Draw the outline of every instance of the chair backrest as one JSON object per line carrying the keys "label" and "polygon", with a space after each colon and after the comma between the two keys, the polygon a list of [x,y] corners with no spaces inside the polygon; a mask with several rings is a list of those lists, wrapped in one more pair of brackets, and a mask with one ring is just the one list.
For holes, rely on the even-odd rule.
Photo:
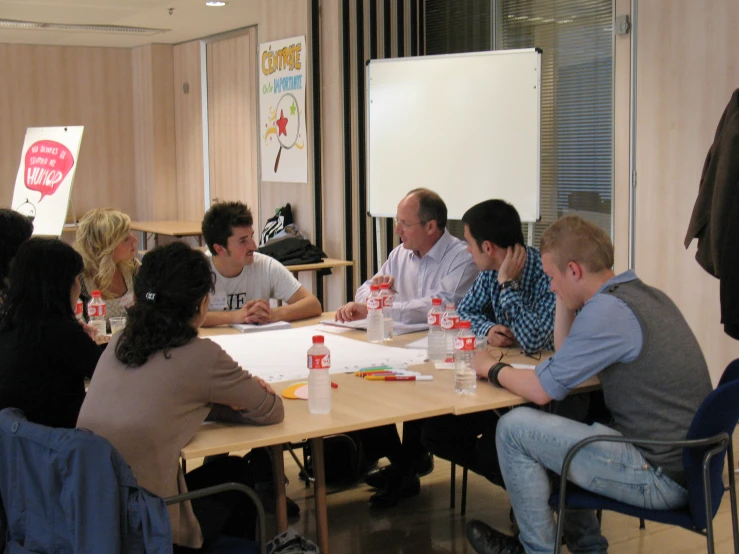
{"label": "chair backrest", "polygon": [[29,552],[47,552],[63,550],[79,552],[115,551],[144,552],[172,552],[172,542],[169,516],[163,500],[139,488],[130,469],[118,452],[104,438],[80,429],[55,429],[28,422],[20,410],[7,408],[0,411],[0,494],[5,501],[8,549],[12,551],[14,545],[25,545]]}
{"label": "chair backrest", "polygon": [[[725,432],[730,438],[739,418],[739,379],[727,380],[708,395],[697,411],[688,432],[687,439],[691,440],[710,437]],[[714,446],[699,448],[684,448],[683,459],[688,482],[689,506],[696,528],[705,529],[707,524],[704,506],[704,491],[702,479],[702,471],[703,457],[706,451],[716,447]],[[722,477],[726,451],[712,457],[710,465],[710,482],[712,509],[711,518],[717,512],[724,492],[723,477]]]}
{"label": "chair backrest", "polygon": [[729,364],[722,375],[718,384],[720,386],[727,383],[735,380],[739,378],[739,359],[736,359]]}

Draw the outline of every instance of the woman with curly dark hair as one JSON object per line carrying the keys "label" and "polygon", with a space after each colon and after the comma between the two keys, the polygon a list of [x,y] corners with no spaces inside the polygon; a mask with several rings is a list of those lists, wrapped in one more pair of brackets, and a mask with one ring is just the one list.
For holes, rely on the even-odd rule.
{"label": "woman with curly dark hair", "polygon": [[102,352],[79,322],[75,320],[74,307],[80,292],[80,275],[83,265],[82,258],[72,247],[56,239],[33,238],[20,245],[10,271],[9,286],[3,303],[0,307],[0,408],[15,407],[23,411],[30,422],[55,427],[74,427],[85,395],[84,378],[91,377]]}
{"label": "woman with curly dark hair", "polygon": [[[248,462],[235,456],[218,458],[184,476],[179,463],[180,451],[191,439],[214,407],[231,410],[246,423],[266,425],[282,421],[284,414],[282,402],[267,383],[243,370],[220,346],[208,339],[198,337],[198,330],[206,315],[213,283],[210,265],[203,254],[178,241],[155,249],[145,255],[134,283],[136,302],[130,310],[125,329],[114,336],[100,360],[79,417],[77,424],[107,438],[130,465],[140,485],[158,495],[165,497],[219,483],[233,481],[251,484]],[[222,534],[245,537],[250,531],[244,522],[251,507],[248,500],[234,491],[169,507],[174,544],[191,548],[200,548]]]}

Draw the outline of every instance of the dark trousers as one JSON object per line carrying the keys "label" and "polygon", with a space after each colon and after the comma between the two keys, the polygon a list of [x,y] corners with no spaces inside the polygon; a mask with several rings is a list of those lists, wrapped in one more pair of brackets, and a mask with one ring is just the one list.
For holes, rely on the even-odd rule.
{"label": "dark trousers", "polygon": [[503,486],[503,479],[498,461],[495,443],[495,432],[499,418],[493,411],[486,411],[459,416],[451,415],[446,415],[433,418],[426,421],[422,431],[422,445],[433,454],[457,464],[483,476],[498,486]]}
{"label": "dark trousers", "polygon": [[362,430],[358,433],[364,450],[365,458],[369,461],[374,461],[386,456],[391,463],[400,469],[415,469],[416,462],[429,452],[422,444],[421,439],[422,428],[426,420],[415,420],[403,423],[403,437],[402,444],[395,425],[389,425]]}
{"label": "dark trousers", "polygon": [[[227,491],[221,493],[193,500],[192,507],[204,536],[204,549],[220,535],[235,537],[255,539],[256,510],[250,498],[238,491]],[[250,487],[254,487],[254,481],[248,461],[240,457],[229,456],[217,458],[185,475],[185,479],[189,492],[211,486],[231,482],[241,483]],[[175,545],[175,552],[194,552],[190,549]]]}
{"label": "dark trousers", "polygon": [[[427,420],[423,426],[421,440],[423,447],[435,455],[459,465],[483,476],[496,485],[504,487],[503,479],[498,460],[495,439],[498,417],[492,410],[459,416],[451,415],[440,416]],[[592,413],[590,397],[588,393],[569,396],[560,402],[552,402],[546,408],[553,412],[576,421],[587,421]]]}

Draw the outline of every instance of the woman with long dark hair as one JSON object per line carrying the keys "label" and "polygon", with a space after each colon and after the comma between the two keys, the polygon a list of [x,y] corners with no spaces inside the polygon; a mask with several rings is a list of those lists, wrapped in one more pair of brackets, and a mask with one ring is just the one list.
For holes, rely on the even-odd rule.
{"label": "woman with long dark hair", "polygon": [[56,239],[32,238],[19,247],[11,268],[5,299],[0,309],[0,408],[15,407],[23,410],[29,421],[53,427],[74,427],[85,394],[84,379],[92,376],[101,351],[75,317],[74,308],[80,292],[80,276],[83,266],[82,258],[72,247]]}
{"label": "woman with long dark hair", "polygon": [[[136,302],[129,312],[125,329],[114,336],[100,360],[78,420],[78,426],[87,428],[107,438],[120,452],[132,468],[139,484],[154,493],[164,497],[222,482],[235,481],[250,484],[248,462],[238,457],[219,458],[183,476],[179,462],[180,451],[190,440],[214,407],[230,409],[246,423],[265,425],[280,422],[284,416],[282,401],[266,383],[245,371],[216,343],[197,336],[208,309],[213,280],[210,265],[203,254],[178,241],[155,249],[147,254],[134,282]],[[243,528],[249,501],[236,493],[223,493],[214,497],[169,507],[174,544],[198,549],[221,533],[234,536],[245,536],[249,530]]]}

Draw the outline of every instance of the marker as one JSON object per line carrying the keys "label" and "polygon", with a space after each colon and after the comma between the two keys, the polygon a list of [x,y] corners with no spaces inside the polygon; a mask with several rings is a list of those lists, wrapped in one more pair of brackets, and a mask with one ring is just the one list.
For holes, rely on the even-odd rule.
{"label": "marker", "polygon": [[384,368],[379,368],[367,369],[361,370],[354,372],[354,375],[360,376],[373,374],[385,372],[390,372],[395,371],[389,367]]}
{"label": "marker", "polygon": [[331,382],[331,388],[336,389],[337,389],[339,385],[336,383],[335,382]]}
{"label": "marker", "polygon": [[355,376],[361,377],[365,377],[381,375],[395,375],[399,373],[394,371],[388,370],[375,370],[377,371],[363,372],[355,372]]}
{"label": "marker", "polygon": [[385,370],[390,370],[394,369],[390,366],[384,365],[380,366],[373,366],[361,368],[357,371],[358,373],[363,372],[369,372]]}
{"label": "marker", "polygon": [[433,380],[433,376],[427,375],[396,375],[394,376],[369,376],[364,379],[369,380],[396,381],[429,381]]}

